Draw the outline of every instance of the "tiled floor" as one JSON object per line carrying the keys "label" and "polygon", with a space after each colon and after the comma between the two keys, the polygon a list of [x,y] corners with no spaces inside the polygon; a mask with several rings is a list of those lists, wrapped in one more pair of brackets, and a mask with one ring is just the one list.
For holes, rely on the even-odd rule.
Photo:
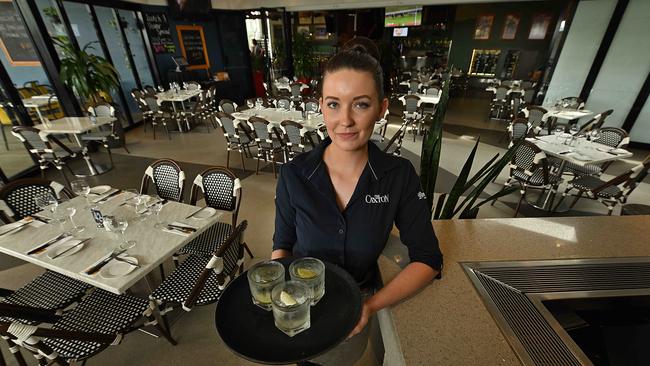
{"label": "tiled floor", "polygon": [[[218,363],[224,365],[246,365],[251,364],[234,355],[221,343],[214,329],[214,305],[196,309],[186,314],[173,325],[173,331],[179,343],[175,348],[162,339],[156,339],[139,332],[128,335],[120,346],[112,347],[92,359],[88,364],[99,365],[137,364],[142,365],[171,365],[188,363],[188,356],[194,365],[205,365]],[[108,174],[93,178],[91,182],[134,188],[139,186],[144,168],[151,160],[166,157],[179,161],[187,173],[186,195],[194,175],[208,165],[225,165],[226,153],[223,135],[220,131],[207,132],[201,127],[190,133],[184,134],[173,133],[171,140],[160,138],[154,141],[150,132],[145,135],[141,127],[127,133],[128,148],[132,151],[128,156],[121,148],[114,151],[116,168]],[[495,154],[504,153],[507,142],[502,140],[504,125],[502,121],[485,121],[488,105],[486,100],[468,99],[452,99],[447,117],[443,138],[441,167],[436,188],[437,193],[449,192],[478,135],[480,140],[474,171]],[[246,159],[247,174],[243,173],[238,153],[231,155],[231,165],[242,179],[243,199],[239,217],[249,221],[246,239],[256,257],[254,261],[270,256],[273,231],[275,182],[269,167],[262,170],[259,175],[251,174],[251,169],[255,169],[255,160]],[[15,288],[33,278],[41,269],[0,256],[0,281],[2,287]],[[502,199],[493,206],[488,205],[482,206],[479,218],[512,217],[518,196],[514,194]],[[414,143],[412,135],[406,135],[403,145],[403,156],[411,160],[418,171],[422,137],[417,137]],[[574,210],[562,215],[602,215],[607,211],[597,202],[582,200]],[[617,174],[628,169],[647,155],[648,151],[635,151],[634,157],[613,164],[607,174]],[[650,203],[650,186],[646,182],[634,192],[630,201],[636,203]],[[486,194],[493,194],[500,189],[507,176],[505,169],[496,180],[485,189]],[[519,216],[546,216],[549,214],[524,205]],[[399,124],[399,118],[393,115],[387,136],[394,134]],[[369,357],[358,364],[369,365],[374,364]],[[106,154],[99,154],[97,159],[106,159]]]}

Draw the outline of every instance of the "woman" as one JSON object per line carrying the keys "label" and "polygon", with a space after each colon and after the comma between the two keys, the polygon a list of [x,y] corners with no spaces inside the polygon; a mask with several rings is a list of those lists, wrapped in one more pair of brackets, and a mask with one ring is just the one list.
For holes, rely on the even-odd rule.
{"label": "woman", "polygon": [[[276,218],[272,258],[311,256],[337,264],[347,270],[359,283],[364,293],[371,294],[377,259],[383,250],[394,223],[400,231],[401,240],[408,248],[411,262],[395,279],[371,296],[366,297],[358,323],[350,335],[350,341],[365,328],[373,314],[408,297],[430,282],[441,271],[442,257],[430,220],[431,214],[414,168],[407,160],[382,153],[370,140],[376,123],[388,108],[388,102],[383,93],[383,75],[378,59],[378,52],[371,40],[355,38],[343,50],[328,61],[324,71],[320,103],[329,138],[313,150],[284,165],[277,185],[276,198]],[[356,361],[345,356],[347,363]]]}

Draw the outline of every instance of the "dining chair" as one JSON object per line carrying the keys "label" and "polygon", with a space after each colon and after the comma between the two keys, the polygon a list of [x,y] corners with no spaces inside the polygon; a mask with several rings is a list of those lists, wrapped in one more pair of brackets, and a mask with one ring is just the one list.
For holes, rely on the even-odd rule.
{"label": "dining chair", "polygon": [[533,133],[538,136],[543,134],[550,135],[553,131],[549,129],[549,125],[545,117],[548,112],[546,109],[538,106],[528,106],[524,109],[528,111],[528,122]]}
{"label": "dining chair", "polygon": [[560,104],[563,108],[579,110],[583,108],[585,104],[583,100],[579,97],[565,97],[560,100]]}
{"label": "dining chair", "polygon": [[390,111],[388,107],[385,112],[383,117],[378,121],[375,123],[383,123],[384,125],[379,131],[375,132],[373,130],[373,134],[371,136],[370,140],[376,143],[379,142],[383,142],[385,139],[386,132],[388,127],[388,122],[387,118],[390,113]]}
{"label": "dining chair", "polygon": [[403,138],[406,132],[409,123],[404,122],[397,131],[386,144],[378,144],[378,147],[385,153],[390,154],[396,156],[401,156],[401,150]]}
{"label": "dining chair", "polygon": [[155,97],[157,93],[157,91],[154,86],[149,85],[145,85],[143,91],[144,89],[145,96]]}
{"label": "dining chair", "polygon": [[428,95],[432,95],[436,96],[439,95],[440,91],[440,87],[438,86],[432,86],[426,89],[426,94]]}
{"label": "dining chair", "polygon": [[512,85],[512,80],[503,80],[500,85],[505,87],[510,88]]}
{"label": "dining chair", "polygon": [[304,108],[305,112],[312,112],[319,113],[320,111],[320,106],[318,100],[317,100],[313,98],[309,98],[304,100]]}
{"label": "dining chair", "polygon": [[[549,191],[544,206],[550,201],[552,204],[559,185],[561,181],[561,177],[550,170],[548,161],[545,153],[537,145],[525,140],[520,143],[511,160],[510,165],[510,173],[508,178],[505,183],[506,188],[510,186],[515,182],[518,183],[520,196],[513,217],[517,217],[522,201],[525,197],[529,189],[537,189],[541,190],[543,195],[547,190]],[[549,211],[553,208],[551,204]]]}
{"label": "dining chair", "polygon": [[508,90],[510,89],[502,84],[496,88],[496,92],[490,106],[490,113],[489,117],[494,116],[495,119],[501,119],[503,114],[507,112],[509,103],[508,98]]}
{"label": "dining chair", "polygon": [[280,97],[276,99],[276,108],[280,108],[282,109],[289,110],[291,107],[291,100],[288,98],[284,97]]}
{"label": "dining chair", "polygon": [[[589,175],[578,177],[569,182],[569,184],[555,208],[557,210],[563,199],[569,195],[574,195],[575,197],[569,208],[573,208],[578,201],[584,197],[600,202],[607,207],[610,217],[614,209],[617,204],[625,204],[630,195],[647,176],[650,169],[650,155],[643,162],[635,166],[631,169],[607,181],[604,181],[594,176]],[[576,193],[572,193],[575,189]]]}
{"label": "dining chair", "polygon": [[[190,205],[196,205],[201,196],[205,201],[206,206],[221,211],[231,213],[231,223],[217,222],[183,247],[172,257],[178,268],[179,255],[197,255],[209,258],[227,238],[237,225],[237,221],[242,198],[242,189],[240,181],[234,173],[225,167],[211,167],[197,175],[193,183],[190,200]],[[246,244],[242,243],[250,257],[253,258],[252,253]]]}
{"label": "dining chair", "polygon": [[302,97],[301,93],[302,85],[303,84],[295,82],[290,84],[291,100],[295,102],[296,101],[302,101]]}
{"label": "dining chair", "polygon": [[219,243],[212,255],[208,257],[193,255],[188,256],[150,295],[150,300],[155,304],[163,318],[164,328],[169,329],[166,314],[175,309],[180,308],[189,313],[194,307],[212,304],[218,301],[225,288],[236,275],[243,272],[244,258],[244,232],[248,225],[247,221],[244,221],[228,233],[227,239]]}
{"label": "dining chair", "polygon": [[596,130],[601,128],[605,122],[607,117],[613,113],[613,109],[605,111],[594,116],[590,120],[583,124],[580,128],[579,134],[584,133],[588,133],[592,131],[592,130]]}
{"label": "dining chair", "polygon": [[0,190],[0,219],[4,222],[17,221],[34,214],[42,210],[36,205],[35,198],[39,195],[49,193],[59,200],[66,199],[70,199],[75,196],[64,186],[55,181],[52,181],[40,178],[26,178],[12,181],[3,186]]}
{"label": "dining chair", "polygon": [[156,135],[156,125],[161,124],[169,139],[171,140],[171,135],[167,126],[167,122],[171,122],[174,115],[173,111],[170,109],[162,107],[162,103],[157,97],[149,95],[145,95],[144,102],[151,113],[150,114],[150,119],[152,127],[153,133],[153,138],[155,141]]}
{"label": "dining chair", "polygon": [[142,181],[140,191],[141,194],[147,194],[151,185],[153,186],[157,194],[160,198],[178,202],[182,202],[185,182],[185,174],[176,161],[169,159],[161,159],[155,161],[146,168]]}
{"label": "dining chair", "polygon": [[[7,304],[0,307],[0,315],[14,319],[10,321],[0,321],[0,334],[31,353],[39,360],[47,360],[59,365],[70,365],[84,362],[112,345],[118,345],[123,339],[124,335],[148,325],[154,325],[172,345],[176,345],[168,330],[158,322],[153,311],[154,307],[150,300],[126,294],[118,295],[96,288],[71,310],[60,314],[53,310],[31,306]],[[36,321],[40,325],[30,325]]]}
{"label": "dining chair", "polygon": [[529,122],[524,118],[516,118],[509,124],[508,129],[509,136],[511,144],[520,139],[527,137],[529,130]]}
{"label": "dining chair", "polygon": [[524,88],[523,98],[522,98],[524,103],[527,105],[529,105],[533,104],[535,95],[535,89],[531,88]]}
{"label": "dining chair", "polygon": [[409,83],[409,93],[411,94],[415,94],[419,93],[420,83],[420,81],[419,80],[411,79],[413,80],[409,80],[408,85]]}
{"label": "dining chair", "polygon": [[229,168],[229,160],[231,151],[235,150],[239,152],[242,160],[242,169],[246,172],[244,157],[252,158],[252,154],[250,151],[250,145],[254,140],[252,136],[246,128],[246,123],[242,123],[235,127],[235,119],[229,114],[222,112],[217,112],[216,117],[217,121],[222,130],[224,137],[226,141],[227,157],[226,167]]}
{"label": "dining chair", "polygon": [[522,102],[521,93],[517,92],[511,92],[508,99],[509,99],[509,118],[512,119],[517,118],[520,111],[520,106],[521,108]]}
{"label": "dining chair", "polygon": [[309,144],[305,144],[305,135],[308,131],[304,126],[297,122],[289,120],[281,121],[280,128],[283,133],[282,135],[284,138],[280,140],[283,145],[288,161],[291,161],[297,155],[310,149]]}
{"label": "dining chair", "polygon": [[226,99],[222,99],[219,103],[220,110],[223,112],[230,114],[235,113],[237,110],[237,104],[234,102],[230,100]]}
{"label": "dining chair", "polygon": [[[119,120],[111,122],[108,126],[100,126],[99,131],[86,133],[80,136],[82,141],[91,142],[96,142],[101,143],[108,153],[111,166],[113,166],[113,157],[111,151],[111,144],[116,144],[124,149],[128,153],[130,153],[126,145],[124,133],[122,126]],[[98,117],[115,117],[115,109],[110,103],[102,103],[88,108],[88,112],[91,116]]]}
{"label": "dining chair", "polygon": [[74,177],[74,173],[64,159],[80,157],[84,153],[80,147],[69,147],[60,142],[56,137],[34,128],[25,126],[14,126],[11,133],[22,142],[29,154],[33,156],[38,163],[41,171],[41,177],[45,177],[45,170],[50,166],[55,167],[60,173],[64,181],[69,185],[69,180],[63,169],[65,167]]}
{"label": "dining chair", "polygon": [[520,85],[520,88],[523,89],[527,89],[532,87],[533,83],[530,81],[522,81]]}
{"label": "dining chair", "polygon": [[201,89],[201,85],[196,81],[189,81],[187,84],[187,90],[192,91],[199,90]]}
{"label": "dining chair", "polygon": [[262,159],[267,163],[270,156],[274,178],[277,178],[276,165],[276,158],[277,154],[284,156],[284,151],[280,142],[277,138],[274,138],[273,134],[270,132],[273,127],[268,120],[258,117],[250,117],[248,122],[256,142],[258,150],[256,170],[256,174],[259,174],[259,164]]}

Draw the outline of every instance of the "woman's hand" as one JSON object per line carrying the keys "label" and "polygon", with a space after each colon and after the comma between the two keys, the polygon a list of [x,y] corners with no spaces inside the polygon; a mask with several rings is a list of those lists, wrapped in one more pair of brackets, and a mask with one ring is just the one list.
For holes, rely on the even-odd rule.
{"label": "woman's hand", "polygon": [[360,319],[355,327],[348,336],[348,339],[356,335],[362,331],[367,325],[369,320],[376,312],[369,304],[369,299],[363,302]]}

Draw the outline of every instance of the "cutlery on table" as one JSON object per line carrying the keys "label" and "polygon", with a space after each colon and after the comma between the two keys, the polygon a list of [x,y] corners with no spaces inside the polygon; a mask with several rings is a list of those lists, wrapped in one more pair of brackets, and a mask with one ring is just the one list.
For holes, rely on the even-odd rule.
{"label": "cutlery on table", "polygon": [[175,225],[171,224],[168,224],[167,227],[170,230],[174,230],[182,232],[186,234],[191,234],[197,231],[195,228],[188,227]]}
{"label": "cutlery on table", "polygon": [[208,207],[209,206],[205,206],[201,208],[189,215],[190,216],[185,217],[185,219],[188,219],[194,217],[194,216],[202,211]]}
{"label": "cutlery on table", "polygon": [[45,217],[34,214],[33,214],[29,217],[31,217],[36,220],[46,224],[50,224],[49,223],[52,219]]}
{"label": "cutlery on table", "polygon": [[51,258],[54,259],[55,259],[72,250],[78,247],[83,244],[92,239],[93,238],[88,238],[84,239],[78,243],[70,247],[63,251],[64,252],[59,253],[53,257]]}
{"label": "cutlery on table", "polygon": [[89,275],[93,275],[98,272],[107,264],[112,260],[116,258],[120,255],[126,252],[126,248],[121,250],[117,250],[112,252],[110,256],[101,261],[89,269],[84,272]]}
{"label": "cutlery on table", "polygon": [[56,242],[57,242],[67,236],[64,232],[58,236],[54,238],[49,240],[38,247],[33,249],[26,253],[29,255],[37,254],[43,251],[48,247]]}
{"label": "cutlery on table", "polygon": [[8,230],[0,235],[1,236],[7,235],[8,234],[13,233],[23,228],[27,225],[31,223],[34,220],[25,218],[24,220],[25,220],[22,224]]}
{"label": "cutlery on table", "polygon": [[122,193],[122,190],[118,190],[114,192],[107,195],[101,199],[95,202],[96,203],[101,203],[105,202],[110,198],[118,194]]}
{"label": "cutlery on table", "polygon": [[133,262],[132,261],[118,256],[118,257],[113,258],[113,259],[118,261],[127,263],[137,268],[140,268],[141,266],[140,264]]}

